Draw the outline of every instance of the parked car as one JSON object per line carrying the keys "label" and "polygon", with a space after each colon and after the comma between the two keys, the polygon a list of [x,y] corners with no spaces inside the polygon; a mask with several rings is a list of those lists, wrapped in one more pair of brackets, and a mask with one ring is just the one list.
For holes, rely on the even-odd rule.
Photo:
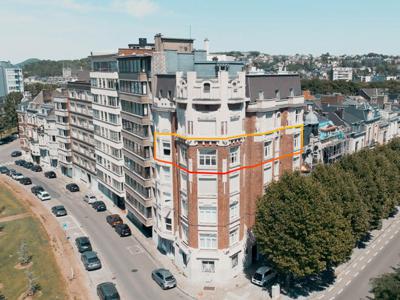
{"label": "parked car", "polygon": [[0,174],[6,174],[8,172],[8,168],[5,166],[0,166]]}
{"label": "parked car", "polygon": [[42,201],[52,200],[51,199],[51,197],[47,191],[43,190],[41,192],[40,190],[37,194],[37,197]]}
{"label": "parked car", "polygon": [[15,165],[21,166],[25,164],[27,162],[24,160],[20,159],[15,161]]}
{"label": "parked car", "polygon": [[35,165],[31,162],[25,162],[22,166],[28,169],[30,169]]}
{"label": "parked car", "polygon": [[8,170],[5,174],[11,177],[12,177],[13,173],[14,174],[18,172],[14,169],[10,169],[12,168],[8,169]]}
{"label": "parked car", "polygon": [[118,233],[120,237],[130,236],[131,235],[131,231],[128,225],[126,224],[116,224],[114,228],[117,233]]}
{"label": "parked car", "polygon": [[54,178],[56,178],[57,177],[55,172],[53,171],[48,171],[44,173],[44,176],[51,179]]}
{"label": "parked car", "polygon": [[32,184],[32,182],[30,178],[28,177],[24,177],[20,179],[19,182],[24,185],[28,185]]}
{"label": "parked car", "polygon": [[79,187],[78,185],[74,183],[71,183],[66,185],[66,189],[70,191],[71,192],[77,192],[79,191]]}
{"label": "parked car", "polygon": [[113,227],[114,227],[118,224],[122,224],[123,222],[123,221],[119,215],[117,214],[111,214],[113,215],[108,215],[106,218],[107,223],[108,223]]}
{"label": "parked car", "polygon": [[45,190],[44,189],[42,186],[36,185],[38,186],[34,186],[31,188],[31,192],[35,195],[36,195],[40,192]]}
{"label": "parked car", "polygon": [[98,285],[97,286],[97,294],[100,300],[120,300],[120,297],[118,292],[116,288],[114,283],[110,282],[105,282]]}
{"label": "parked car", "polygon": [[67,214],[67,212],[64,206],[62,205],[59,205],[52,207],[51,210],[53,214],[57,217],[66,216]]}
{"label": "parked car", "polygon": [[270,267],[266,266],[261,266],[263,267],[259,267],[254,274],[251,281],[255,284],[259,286],[264,286],[276,276],[276,273]]}
{"label": "parked car", "polygon": [[82,253],[81,258],[82,261],[86,270],[90,271],[99,269],[102,267],[100,259],[98,257],[96,252],[92,251],[87,251]]}
{"label": "parked car", "polygon": [[35,172],[42,172],[42,167],[39,165],[35,165],[31,167],[31,170]]}
{"label": "parked car", "polygon": [[22,155],[22,152],[17,150],[12,152],[11,153],[11,157],[18,157]]}
{"label": "parked car", "polygon": [[18,181],[23,178],[24,178],[24,175],[23,174],[18,172],[14,172],[11,176],[11,178]]}
{"label": "parked car", "polygon": [[75,242],[79,252],[82,253],[86,251],[92,251],[92,247],[89,238],[85,236],[82,236],[77,238],[76,237]]}
{"label": "parked car", "polygon": [[89,204],[92,204],[97,201],[97,200],[96,196],[92,195],[86,194],[83,199],[83,200]]}
{"label": "parked car", "polygon": [[152,271],[152,279],[158,284],[159,284],[162,289],[164,289],[176,287],[177,282],[176,281],[176,280],[169,270],[161,268]]}
{"label": "parked car", "polygon": [[97,201],[93,203],[92,202],[92,206],[97,212],[106,211],[107,209],[107,208],[104,202],[102,201]]}

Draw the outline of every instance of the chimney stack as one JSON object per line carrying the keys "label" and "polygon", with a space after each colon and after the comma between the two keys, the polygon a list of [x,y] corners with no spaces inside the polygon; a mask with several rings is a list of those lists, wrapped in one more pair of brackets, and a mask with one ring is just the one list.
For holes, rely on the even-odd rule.
{"label": "chimney stack", "polygon": [[206,52],[207,57],[209,54],[209,40],[210,39],[206,38],[204,40],[204,49]]}

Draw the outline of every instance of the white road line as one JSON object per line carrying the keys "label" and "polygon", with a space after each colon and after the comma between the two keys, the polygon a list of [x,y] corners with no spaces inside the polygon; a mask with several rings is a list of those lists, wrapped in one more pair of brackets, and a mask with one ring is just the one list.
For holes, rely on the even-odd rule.
{"label": "white road line", "polygon": [[348,270],[343,274],[348,275],[350,271],[350,270]]}
{"label": "white road line", "polygon": [[387,233],[385,231],[382,236],[383,237],[385,237]]}
{"label": "white road line", "polygon": [[395,232],[396,235],[399,231],[399,230],[398,228]]}
{"label": "white road line", "polygon": [[383,248],[383,247],[382,245],[379,249],[380,252]]}
{"label": "white road line", "polygon": [[339,295],[343,292],[343,288],[339,290],[337,294]]}
{"label": "white road line", "polygon": [[364,258],[364,256],[361,256],[359,259],[359,261],[363,260]]}
{"label": "white road line", "polygon": [[332,300],[336,297],[334,296],[329,299],[330,300]]}
{"label": "white road line", "polygon": [[377,254],[377,252],[376,252],[373,254],[374,258]]}
{"label": "white road line", "polygon": [[357,262],[353,264],[353,268],[356,268],[358,264]]}
{"label": "white road line", "polygon": [[322,299],[325,295],[326,294],[322,294],[318,296],[317,299]]}
{"label": "white road line", "polygon": [[382,238],[379,238],[377,241],[378,244],[380,242]]}
{"label": "white road line", "polygon": [[366,254],[369,254],[370,250],[368,250],[367,249]]}
{"label": "white road line", "polygon": [[328,292],[332,291],[334,287],[335,286],[331,286],[328,290]]}
{"label": "white road line", "polygon": [[389,241],[387,239],[384,244],[385,245],[387,245]]}
{"label": "white road line", "polygon": [[366,266],[367,265],[363,265],[361,268],[361,270],[364,270]]}
{"label": "white road line", "polygon": [[373,258],[369,258],[367,262],[368,263],[370,263],[372,259]]}
{"label": "white road line", "polygon": [[350,284],[351,280],[350,280],[346,282],[345,286],[348,286]]}
{"label": "white road line", "polygon": [[343,278],[342,277],[338,279],[337,282],[338,283],[340,283],[341,282]]}
{"label": "white road line", "polygon": [[359,272],[356,272],[353,276],[353,277],[357,277],[359,274]]}
{"label": "white road line", "polygon": [[375,248],[376,244],[374,244],[370,247],[372,248]]}
{"label": "white road line", "polygon": [[394,234],[389,237],[390,241],[392,238],[393,240]]}

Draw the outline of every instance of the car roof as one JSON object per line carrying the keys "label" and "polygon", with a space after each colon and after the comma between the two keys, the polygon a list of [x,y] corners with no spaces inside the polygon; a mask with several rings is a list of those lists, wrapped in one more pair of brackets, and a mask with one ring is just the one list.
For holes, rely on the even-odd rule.
{"label": "car roof", "polygon": [[64,209],[66,208],[62,205],[58,205],[53,207],[56,209]]}
{"label": "car roof", "polygon": [[82,254],[83,255],[88,258],[93,258],[97,257],[97,253],[93,251],[87,251]]}
{"label": "car roof", "polygon": [[173,274],[167,269],[163,268],[159,268],[159,269],[154,270],[157,272],[158,272],[164,276],[168,276]]}
{"label": "car roof", "polygon": [[76,240],[83,241],[89,241],[89,238],[85,236],[80,236],[82,237],[77,237]]}
{"label": "car roof", "polygon": [[110,282],[105,282],[98,285],[106,294],[116,293],[115,292],[117,291],[115,286],[114,283]]}
{"label": "car roof", "polygon": [[117,214],[112,214],[108,216],[115,218],[116,217],[120,218],[121,217]]}
{"label": "car roof", "polygon": [[271,267],[265,266],[261,266],[263,267],[259,267],[256,271],[256,273],[264,273],[272,269]]}

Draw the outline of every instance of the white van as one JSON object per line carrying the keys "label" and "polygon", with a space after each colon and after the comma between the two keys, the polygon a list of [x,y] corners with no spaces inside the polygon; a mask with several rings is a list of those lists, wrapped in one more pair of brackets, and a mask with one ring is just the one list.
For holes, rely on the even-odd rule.
{"label": "white van", "polygon": [[252,283],[253,283],[259,286],[263,286],[272,279],[276,276],[276,274],[272,269],[272,268],[266,266],[262,266],[257,269],[252,278]]}

